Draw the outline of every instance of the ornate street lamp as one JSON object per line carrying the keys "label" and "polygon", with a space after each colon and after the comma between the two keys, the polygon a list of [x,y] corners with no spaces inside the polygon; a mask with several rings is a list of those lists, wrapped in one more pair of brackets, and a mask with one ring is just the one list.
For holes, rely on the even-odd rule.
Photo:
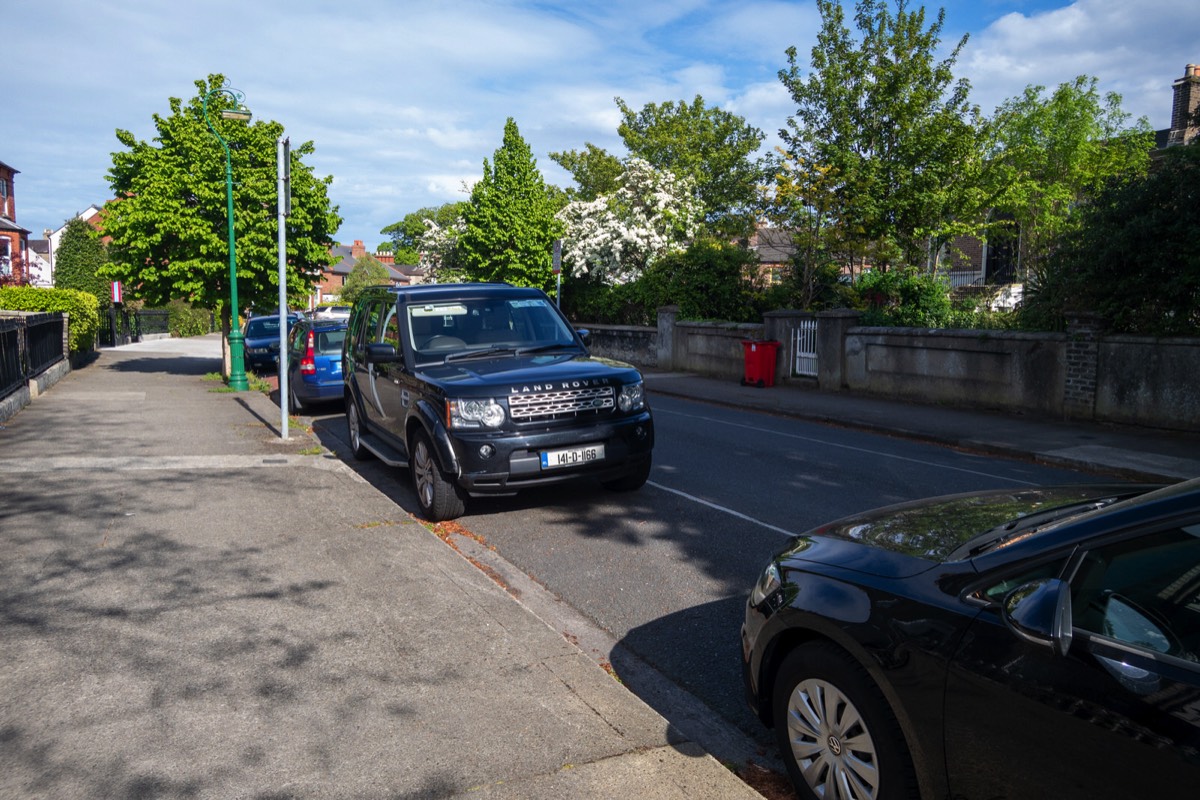
{"label": "ornate street lamp", "polygon": [[238,324],[239,313],[234,223],[233,188],[230,149],[227,142],[214,127],[209,119],[208,108],[209,99],[215,94],[226,94],[233,102],[233,107],[219,111],[221,118],[246,122],[250,121],[252,114],[242,102],[244,95],[238,90],[226,86],[212,89],[203,97],[203,113],[206,124],[222,145],[225,155],[225,171],[228,225],[228,240],[231,300],[229,344],[231,362],[229,380],[229,387],[236,391],[246,391],[249,387],[244,365],[244,337]]}

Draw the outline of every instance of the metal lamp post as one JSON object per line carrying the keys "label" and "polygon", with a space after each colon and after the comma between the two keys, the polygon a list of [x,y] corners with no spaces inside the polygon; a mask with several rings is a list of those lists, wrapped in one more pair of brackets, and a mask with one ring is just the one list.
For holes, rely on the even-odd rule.
{"label": "metal lamp post", "polygon": [[244,337],[238,324],[239,310],[237,287],[237,278],[234,221],[233,186],[230,149],[226,140],[213,126],[208,114],[209,99],[215,94],[226,94],[233,102],[233,108],[219,111],[221,118],[249,122],[253,114],[241,103],[245,96],[239,91],[226,86],[210,90],[205,96],[203,102],[203,115],[210,130],[222,145],[225,155],[225,172],[227,203],[231,310],[230,314],[231,320],[229,337],[230,363],[229,387],[236,391],[247,391],[249,387],[244,365]]}

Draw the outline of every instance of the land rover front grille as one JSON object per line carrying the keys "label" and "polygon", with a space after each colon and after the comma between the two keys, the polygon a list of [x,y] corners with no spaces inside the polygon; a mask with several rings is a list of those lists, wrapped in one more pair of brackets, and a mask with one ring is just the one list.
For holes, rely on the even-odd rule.
{"label": "land rover front grille", "polygon": [[590,414],[594,415],[611,412],[615,406],[614,391],[611,386],[563,390],[553,392],[510,395],[508,399],[511,418],[517,422],[523,422],[558,419],[566,417],[574,417]]}

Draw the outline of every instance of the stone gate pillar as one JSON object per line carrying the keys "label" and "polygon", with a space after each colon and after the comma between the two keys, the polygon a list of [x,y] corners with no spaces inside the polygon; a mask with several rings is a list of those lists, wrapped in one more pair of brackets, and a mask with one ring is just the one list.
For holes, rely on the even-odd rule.
{"label": "stone gate pillar", "polygon": [[1099,340],[1102,329],[1101,317],[1090,314],[1074,314],[1067,316],[1066,368],[1063,392],[1063,411],[1066,418],[1089,420],[1095,417]]}

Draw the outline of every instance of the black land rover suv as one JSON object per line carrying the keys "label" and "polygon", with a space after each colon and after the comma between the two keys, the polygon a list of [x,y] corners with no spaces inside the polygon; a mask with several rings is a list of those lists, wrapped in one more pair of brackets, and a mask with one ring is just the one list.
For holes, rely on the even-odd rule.
{"label": "black land rover suv", "polygon": [[640,488],[649,476],[654,433],[640,373],[628,364],[589,357],[586,331],[575,331],[543,291],[500,284],[434,284],[403,287],[372,287],[353,306],[343,357],[346,414],[351,448],[358,459],[373,453],[390,465],[409,468],[422,513],[433,522],[462,515],[468,494],[510,494],[519,489],[593,475],[614,491]]}

